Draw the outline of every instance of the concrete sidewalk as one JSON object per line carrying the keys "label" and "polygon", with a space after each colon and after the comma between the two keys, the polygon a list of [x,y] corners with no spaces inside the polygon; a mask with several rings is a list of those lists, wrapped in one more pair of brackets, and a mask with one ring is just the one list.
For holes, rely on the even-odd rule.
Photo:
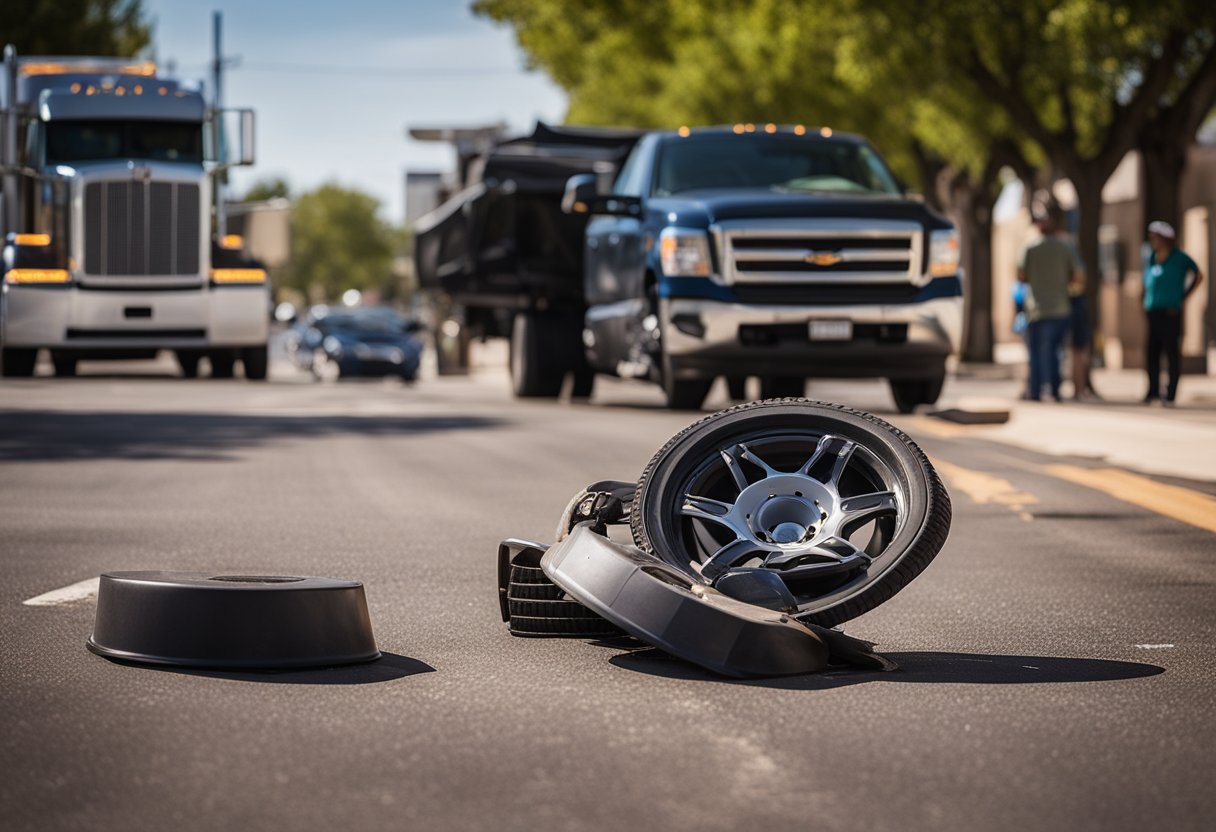
{"label": "concrete sidewalk", "polygon": [[1103,401],[1079,403],[1029,402],[1017,400],[1024,387],[1020,372],[1008,373],[1004,379],[984,378],[982,373],[969,374],[965,369],[938,406],[982,409],[1004,404],[1011,412],[1007,424],[975,429],[975,437],[1012,445],[1051,455],[1074,456],[1099,460],[1144,473],[1210,483],[1216,480],[1216,376],[1184,375],[1180,385],[1176,408],[1140,404],[1147,385],[1143,371],[1094,370],[1093,382]]}

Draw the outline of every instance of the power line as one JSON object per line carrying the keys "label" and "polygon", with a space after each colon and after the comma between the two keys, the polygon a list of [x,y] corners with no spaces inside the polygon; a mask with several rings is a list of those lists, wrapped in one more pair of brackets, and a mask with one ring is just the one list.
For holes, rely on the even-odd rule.
{"label": "power line", "polygon": [[397,67],[287,63],[246,62],[240,61],[229,65],[230,69],[235,71],[276,72],[299,74],[346,75],[389,77],[471,77],[508,74],[521,71],[520,67],[469,67],[465,68],[437,67]]}

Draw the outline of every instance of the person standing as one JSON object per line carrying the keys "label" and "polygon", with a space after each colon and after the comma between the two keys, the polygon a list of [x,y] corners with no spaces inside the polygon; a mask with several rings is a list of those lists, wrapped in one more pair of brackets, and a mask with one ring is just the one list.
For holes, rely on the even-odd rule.
{"label": "person standing", "polygon": [[1061,402],[1060,351],[1070,326],[1070,285],[1083,285],[1083,277],[1080,264],[1072,246],[1057,237],[1059,209],[1051,200],[1036,200],[1034,212],[1036,222],[1041,232],[1041,238],[1027,246],[1021,257],[1017,279],[1026,284],[1026,338],[1029,362],[1028,387],[1024,398],[1033,402],[1041,399],[1043,385],[1047,384],[1054,399]]}
{"label": "person standing", "polygon": [[1147,405],[1160,399],[1160,359],[1163,352],[1166,356],[1168,380],[1164,402],[1165,406],[1172,406],[1176,397],[1180,375],[1180,350],[1182,331],[1182,312],[1186,298],[1203,282],[1203,274],[1193,260],[1176,246],[1176,231],[1165,221],[1152,221],[1147,228],[1151,254],[1144,270],[1143,289],[1143,304],[1147,319],[1146,369],[1148,376],[1148,389],[1144,401]]}

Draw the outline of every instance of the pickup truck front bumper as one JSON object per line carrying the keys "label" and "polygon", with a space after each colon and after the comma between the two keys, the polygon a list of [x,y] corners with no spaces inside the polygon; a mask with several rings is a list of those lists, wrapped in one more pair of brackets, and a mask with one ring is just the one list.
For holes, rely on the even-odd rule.
{"label": "pickup truck front bumper", "polygon": [[199,286],[186,288],[139,290],[91,289],[77,285],[23,285],[6,283],[3,287],[2,310],[2,337],[6,347],[66,349],[85,352],[122,350],[260,346],[267,343],[269,326],[267,289],[261,285],[222,287]]}
{"label": "pickup truck front bumper", "polygon": [[[812,377],[923,379],[942,375],[945,359],[959,348],[962,324],[962,298],[955,296],[893,305],[756,305],[698,298],[663,298],[660,303],[664,344],[674,375],[682,380],[723,375],[780,375]],[[851,322],[852,336],[847,340],[811,340],[810,322]]]}

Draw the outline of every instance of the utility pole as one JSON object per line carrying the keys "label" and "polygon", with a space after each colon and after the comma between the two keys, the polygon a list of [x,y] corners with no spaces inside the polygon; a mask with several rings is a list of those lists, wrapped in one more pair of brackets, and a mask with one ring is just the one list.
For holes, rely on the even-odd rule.
{"label": "utility pole", "polygon": [[[222,45],[222,12],[217,10],[213,12],[212,111],[212,128],[217,160],[222,164],[226,157],[225,139],[222,116],[223,96],[223,72],[225,64]],[[221,170],[215,178],[214,211],[217,238],[222,239],[227,232],[226,219],[226,198],[227,170]]]}

